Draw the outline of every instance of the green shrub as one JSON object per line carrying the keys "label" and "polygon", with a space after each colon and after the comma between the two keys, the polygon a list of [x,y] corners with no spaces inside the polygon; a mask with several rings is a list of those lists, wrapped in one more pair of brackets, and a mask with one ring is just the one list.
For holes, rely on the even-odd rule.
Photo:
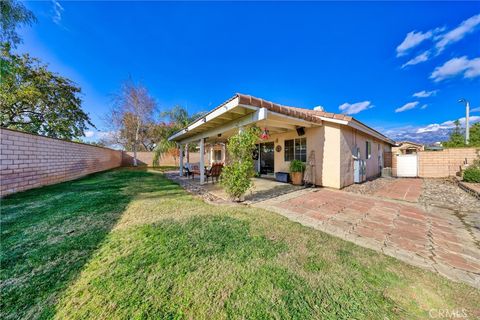
{"label": "green shrub", "polygon": [[256,144],[258,140],[259,130],[257,127],[251,127],[231,137],[227,144],[227,148],[229,156],[229,161],[222,171],[222,178],[221,183],[228,195],[235,200],[241,200],[242,197],[251,186],[252,185],[251,178],[255,175],[254,164],[252,157],[252,154],[256,147]]}
{"label": "green shrub", "polygon": [[468,182],[480,183],[480,167],[478,166],[470,166],[464,171],[463,176],[463,181]]}
{"label": "green shrub", "polygon": [[302,172],[304,171],[306,166],[305,165],[302,161],[298,160],[294,160],[290,162],[290,168],[289,166],[290,172]]}

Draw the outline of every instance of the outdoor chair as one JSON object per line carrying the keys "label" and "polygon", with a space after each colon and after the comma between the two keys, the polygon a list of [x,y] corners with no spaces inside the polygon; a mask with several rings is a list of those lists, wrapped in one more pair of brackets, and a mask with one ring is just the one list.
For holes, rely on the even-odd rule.
{"label": "outdoor chair", "polygon": [[223,168],[223,164],[214,164],[211,169],[206,172],[206,179],[208,183],[209,176],[212,180],[212,183],[214,183],[214,177],[218,183],[218,181],[220,176]]}

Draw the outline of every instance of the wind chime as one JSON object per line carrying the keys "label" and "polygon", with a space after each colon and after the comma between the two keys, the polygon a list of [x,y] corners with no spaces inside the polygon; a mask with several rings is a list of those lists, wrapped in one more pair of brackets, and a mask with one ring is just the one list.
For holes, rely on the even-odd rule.
{"label": "wind chime", "polygon": [[264,128],[260,136],[261,139],[264,140],[268,140],[270,138],[269,134],[269,130],[266,128]]}

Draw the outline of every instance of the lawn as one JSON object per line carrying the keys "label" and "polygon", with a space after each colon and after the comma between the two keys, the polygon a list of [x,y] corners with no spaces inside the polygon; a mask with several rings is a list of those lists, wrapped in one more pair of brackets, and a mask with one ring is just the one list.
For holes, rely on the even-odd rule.
{"label": "lawn", "polygon": [[183,191],[178,185],[165,179],[160,171],[121,169],[93,175],[82,179],[28,191],[1,200],[1,301],[0,318],[117,319],[137,318],[172,319],[219,319],[230,318],[253,319],[277,318],[288,319],[397,319],[426,318],[430,309],[464,310],[472,318],[479,316],[480,292],[466,285],[455,283],[432,273],[410,266],[391,258],[290,221],[274,213],[242,206],[216,206],[207,204]]}

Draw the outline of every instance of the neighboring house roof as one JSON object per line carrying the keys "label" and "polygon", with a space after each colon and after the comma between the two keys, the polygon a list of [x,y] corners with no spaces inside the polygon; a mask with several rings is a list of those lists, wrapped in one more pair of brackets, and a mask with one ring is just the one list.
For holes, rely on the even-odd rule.
{"label": "neighboring house roof", "polygon": [[420,147],[421,147],[425,146],[422,144],[409,141],[400,141],[402,142],[397,142],[396,146],[400,147],[401,146],[404,144],[408,144]]}
{"label": "neighboring house roof", "polygon": [[[232,97],[201,117],[192,122],[193,124],[203,119],[210,114],[226,105],[233,100],[239,98],[239,105],[243,105],[253,107],[264,108],[270,111],[313,123],[321,124],[322,121],[333,122],[349,126],[366,133],[374,136],[394,146],[395,142],[374,129],[366,125],[350,116],[342,114],[337,114],[329,112],[301,108],[282,105],[249,95],[238,93]],[[177,133],[170,138],[177,136],[179,134]]]}

